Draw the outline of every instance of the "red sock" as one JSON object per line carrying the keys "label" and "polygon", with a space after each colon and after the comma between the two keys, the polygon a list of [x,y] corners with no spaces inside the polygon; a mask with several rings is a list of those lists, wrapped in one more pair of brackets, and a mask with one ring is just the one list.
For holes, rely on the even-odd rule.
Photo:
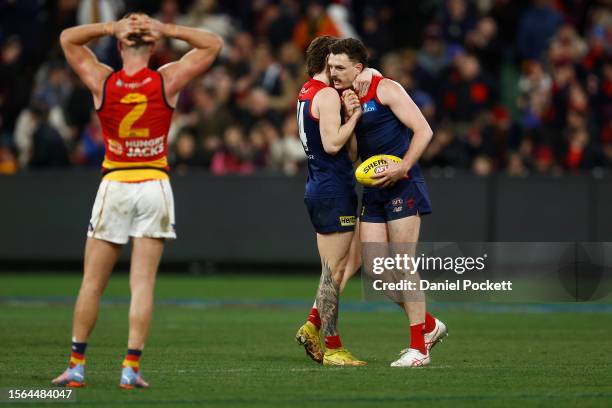
{"label": "red sock", "polygon": [[340,348],[343,346],[342,345],[339,334],[335,336],[325,336],[325,344],[327,349],[335,349]]}
{"label": "red sock", "polygon": [[423,354],[427,354],[424,338],[424,331],[425,323],[418,323],[420,324],[410,325],[410,348],[418,350]]}
{"label": "red sock", "polygon": [[307,320],[313,324],[318,329],[322,328],[321,327],[321,322],[320,317],[318,311],[316,307],[312,307],[310,314],[308,316]]}
{"label": "red sock", "polygon": [[432,332],[435,328],[436,324],[435,319],[431,314],[426,312],[425,319],[424,333],[428,333]]}

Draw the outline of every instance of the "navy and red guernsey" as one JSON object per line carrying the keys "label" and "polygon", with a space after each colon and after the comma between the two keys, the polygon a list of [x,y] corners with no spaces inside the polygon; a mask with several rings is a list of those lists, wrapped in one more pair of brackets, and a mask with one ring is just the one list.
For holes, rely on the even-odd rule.
{"label": "navy and red guernsey", "polygon": [[[381,103],[376,96],[378,86],[383,77],[374,76],[367,94],[360,100],[363,113],[355,129],[357,139],[359,156],[363,162],[370,157],[379,154],[393,155],[402,158],[408,150],[413,133],[411,129],[407,128],[395,115],[389,107]],[[424,182],[423,174],[417,162],[409,171],[410,180],[414,182]]]}
{"label": "navy and red guernsey", "polygon": [[317,92],[329,85],[311,78],[302,88],[299,94],[297,106],[297,120],[300,138],[308,159],[308,179],[306,184],[305,197],[316,198],[327,198],[340,197],[354,194],[355,179],[353,173],[353,166],[346,147],[342,148],[336,155],[331,155],[325,152],[321,138],[319,126],[319,120],[312,115],[312,102]]}

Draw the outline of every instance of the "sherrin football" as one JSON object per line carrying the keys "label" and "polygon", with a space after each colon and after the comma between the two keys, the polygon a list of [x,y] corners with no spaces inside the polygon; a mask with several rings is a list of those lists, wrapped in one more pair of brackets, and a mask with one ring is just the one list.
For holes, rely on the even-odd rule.
{"label": "sherrin football", "polygon": [[356,181],[365,186],[372,186],[376,180],[371,177],[386,170],[388,164],[387,159],[398,163],[402,162],[400,158],[392,155],[374,155],[359,165],[355,171]]}

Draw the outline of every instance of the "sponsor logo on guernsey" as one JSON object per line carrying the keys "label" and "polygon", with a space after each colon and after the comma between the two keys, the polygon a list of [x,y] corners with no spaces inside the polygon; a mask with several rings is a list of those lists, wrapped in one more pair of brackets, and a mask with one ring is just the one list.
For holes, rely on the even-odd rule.
{"label": "sponsor logo on guernsey", "polygon": [[376,104],[374,100],[370,100],[370,101],[363,103],[362,108],[364,114],[371,112],[373,112],[377,110],[377,108]]}
{"label": "sponsor logo on guernsey", "polygon": [[130,89],[136,89],[141,87],[144,86],[152,81],[152,77],[148,77],[143,80],[144,81],[136,82],[125,82],[120,79],[119,79],[115,82],[116,86],[121,88],[122,87]]}
{"label": "sponsor logo on guernsey", "polygon": [[117,155],[122,155],[123,153],[123,147],[120,142],[110,139],[108,145],[109,150],[113,153]]}
{"label": "sponsor logo on guernsey", "polygon": [[124,143],[127,150],[126,156],[132,158],[147,157],[151,157],[156,156],[164,152],[164,142],[165,136],[161,136],[153,139],[145,140],[128,140]]}
{"label": "sponsor logo on guernsey", "polygon": [[340,216],[339,219],[341,226],[355,226],[356,224],[356,217],[354,216]]}

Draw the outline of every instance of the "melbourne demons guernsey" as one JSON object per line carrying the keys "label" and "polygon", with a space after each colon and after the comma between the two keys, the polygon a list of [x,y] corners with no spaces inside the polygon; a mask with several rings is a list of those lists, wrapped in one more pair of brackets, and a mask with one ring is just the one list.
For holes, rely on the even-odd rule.
{"label": "melbourne demons guernsey", "polygon": [[321,138],[319,126],[319,120],[312,115],[312,103],[317,92],[328,86],[324,82],[312,79],[305,83],[299,94],[297,108],[297,120],[300,138],[308,159],[308,179],[306,185],[305,196],[313,198],[328,198],[345,196],[354,194],[354,188],[355,182],[353,174],[353,166],[345,146],[335,155],[331,155],[325,152]]}
{"label": "melbourne demons guernsey", "polygon": [[129,76],[123,70],[112,73],[106,80],[104,84],[102,102],[97,112],[101,123],[105,144],[105,157],[102,164],[104,179],[128,182],[136,182],[155,179],[167,179],[168,162],[167,157],[167,136],[172,118],[173,110],[165,99],[163,81],[160,72],[145,68]]}
{"label": "melbourne demons guernsey", "polygon": [[[378,86],[383,77],[374,76],[367,94],[360,99],[363,113],[355,129],[357,139],[359,156],[363,162],[370,157],[379,154],[393,155],[402,158],[408,149],[413,132],[399,120],[388,106],[382,104],[376,96]],[[408,174],[410,179],[415,182],[424,182],[422,172],[417,162],[410,170]]]}

